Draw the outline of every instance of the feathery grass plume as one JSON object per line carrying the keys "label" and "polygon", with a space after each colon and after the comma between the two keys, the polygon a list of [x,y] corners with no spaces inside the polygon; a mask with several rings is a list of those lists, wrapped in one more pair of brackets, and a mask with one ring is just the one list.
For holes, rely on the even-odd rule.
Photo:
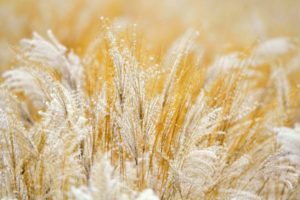
{"label": "feathery grass plume", "polygon": [[[232,34],[227,33],[216,27],[231,18],[207,12],[217,4],[202,1],[178,2],[143,1],[137,2],[130,8],[119,0],[111,2],[84,0],[58,2],[54,0],[48,2],[29,0],[32,4],[33,15],[26,13],[27,7],[21,8],[12,2],[0,2],[1,6],[20,11],[17,16],[27,16],[24,21],[33,21],[33,35],[25,37],[13,49],[14,59],[4,66],[0,82],[0,199],[72,199],[76,200],[121,199],[151,200],[164,199],[205,199],[209,200],[238,199],[256,200],[269,199],[298,199],[300,194],[300,142],[299,127],[300,111],[299,86],[300,64],[299,44],[292,34],[280,34],[264,24],[276,23],[258,10],[251,27],[255,27],[262,40],[253,44],[255,35],[243,20],[249,20],[247,13],[239,12],[241,22],[232,22]],[[11,24],[21,29],[13,36],[18,39],[26,30],[16,16],[16,24]],[[208,21],[199,31],[190,27],[199,27],[195,20],[202,17]],[[290,21],[286,26],[291,33],[300,33]],[[234,0],[228,0],[227,12],[233,6],[242,4]],[[281,4],[275,1],[270,9],[276,11]],[[224,37],[231,43],[232,47],[224,47]],[[112,18],[98,17],[99,10]],[[135,24],[140,12],[144,14],[139,23]],[[198,14],[192,7],[201,9],[204,13]],[[249,13],[256,7],[249,3]],[[54,12],[43,12],[46,6]],[[155,17],[147,8],[158,13]],[[54,30],[47,30],[43,22]],[[293,11],[289,6],[281,9]],[[180,9],[191,11],[184,14]],[[7,36],[11,27],[4,31]],[[235,32],[242,34],[246,32],[243,38]],[[12,16],[14,11],[6,11]],[[291,19],[289,14],[285,19]]]}

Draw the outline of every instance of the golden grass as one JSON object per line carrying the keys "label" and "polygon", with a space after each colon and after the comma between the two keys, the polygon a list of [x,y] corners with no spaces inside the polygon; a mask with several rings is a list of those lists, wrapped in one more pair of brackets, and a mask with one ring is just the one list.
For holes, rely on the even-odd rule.
{"label": "golden grass", "polygon": [[[294,7],[300,3],[293,1],[267,1],[259,4],[230,0],[221,5],[215,1],[189,1],[185,2],[135,1],[51,1],[47,2],[28,0],[19,4],[14,1],[0,1],[1,12],[6,12],[15,19],[6,23],[0,36],[2,40],[12,44],[24,37],[19,44],[14,46],[11,54],[1,54],[3,70],[0,91],[0,189],[0,196],[4,199],[156,199],[299,199],[299,184],[300,166],[299,104],[300,56],[298,40],[299,28],[293,25],[300,19]],[[278,14],[283,24],[271,18],[274,11]],[[30,36],[32,30],[45,33],[41,35],[36,33]],[[1,52],[5,52],[4,43],[0,43]],[[44,31],[50,27],[54,33]],[[31,27],[25,26],[26,22],[32,23]],[[267,7],[270,13],[265,13]]]}

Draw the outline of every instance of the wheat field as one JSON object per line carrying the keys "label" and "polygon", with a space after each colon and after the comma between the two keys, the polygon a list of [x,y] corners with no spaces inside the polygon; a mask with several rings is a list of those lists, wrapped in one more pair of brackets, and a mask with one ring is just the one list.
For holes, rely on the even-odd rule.
{"label": "wheat field", "polygon": [[300,115],[300,1],[293,0],[240,1],[236,0],[51,0],[0,0],[0,199],[45,200],[67,199],[74,200],[198,200],[300,200]]}

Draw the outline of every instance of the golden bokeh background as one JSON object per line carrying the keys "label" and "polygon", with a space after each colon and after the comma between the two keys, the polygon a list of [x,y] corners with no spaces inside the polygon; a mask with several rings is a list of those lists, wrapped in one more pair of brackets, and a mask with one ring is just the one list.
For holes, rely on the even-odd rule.
{"label": "golden bokeh background", "polygon": [[148,48],[164,48],[187,29],[192,28],[198,30],[200,34],[200,39],[208,52],[220,53],[246,49],[258,42],[275,37],[283,37],[298,38],[300,31],[300,1],[296,0],[254,0],[250,1],[230,0],[223,1],[218,0],[97,0],[1,0],[0,4],[0,19],[1,23],[0,36],[0,72],[7,68],[13,56],[12,48],[21,38],[30,37],[34,30],[44,36],[47,29],[51,29],[59,40],[68,47],[72,48],[80,54],[91,40],[95,38],[101,31],[101,16],[106,17],[118,25],[137,24],[137,28],[142,34],[143,40],[150,41],[146,44],[151,44]]}

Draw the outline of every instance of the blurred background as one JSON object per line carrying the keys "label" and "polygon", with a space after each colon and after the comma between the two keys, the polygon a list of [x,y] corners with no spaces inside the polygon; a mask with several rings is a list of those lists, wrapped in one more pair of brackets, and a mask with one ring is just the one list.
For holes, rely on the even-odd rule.
{"label": "blurred background", "polygon": [[246,49],[259,42],[270,38],[282,36],[298,39],[300,31],[300,0],[294,0],[200,0],[80,0],[0,0],[0,19],[1,23],[0,34],[0,73],[9,67],[13,54],[12,48],[19,43],[20,38],[31,37],[32,32],[35,31],[42,35],[46,35],[46,30],[51,29],[59,40],[65,45],[78,53],[83,52],[88,43],[97,36],[101,30],[101,16],[106,17],[118,25],[137,24],[136,29],[143,34],[143,39],[148,41],[149,48],[163,48],[189,28],[193,28],[199,31],[200,39],[207,51],[215,54]]}

